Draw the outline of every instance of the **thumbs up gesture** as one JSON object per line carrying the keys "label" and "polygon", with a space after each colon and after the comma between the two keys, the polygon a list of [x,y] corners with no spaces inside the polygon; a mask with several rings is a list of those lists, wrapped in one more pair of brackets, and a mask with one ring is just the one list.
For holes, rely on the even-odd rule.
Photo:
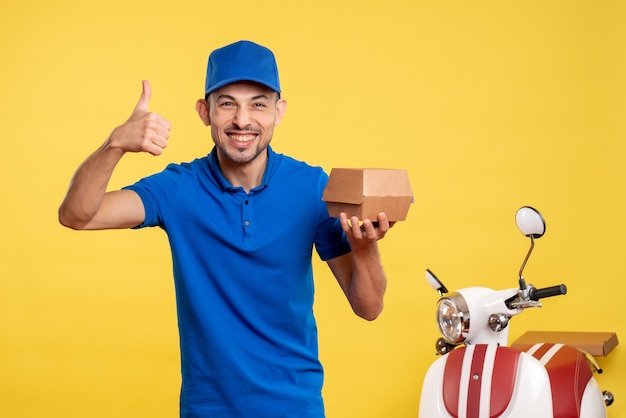
{"label": "thumbs up gesture", "polygon": [[152,92],[151,87],[148,81],[142,80],[142,93],[131,115],[127,121],[113,130],[108,140],[110,146],[119,149],[124,152],[147,152],[153,155],[160,155],[167,146],[168,142],[171,125],[168,121],[159,115],[148,110],[148,107]]}

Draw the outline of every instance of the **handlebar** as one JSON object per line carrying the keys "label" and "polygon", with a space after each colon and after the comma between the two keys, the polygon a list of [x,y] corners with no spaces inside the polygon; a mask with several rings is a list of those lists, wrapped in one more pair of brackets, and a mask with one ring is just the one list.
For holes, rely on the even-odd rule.
{"label": "handlebar", "polygon": [[530,288],[529,296],[531,300],[536,301],[543,298],[561,295],[565,295],[567,292],[567,288],[565,284],[560,284],[562,285],[553,286],[545,288],[540,289],[534,288]]}

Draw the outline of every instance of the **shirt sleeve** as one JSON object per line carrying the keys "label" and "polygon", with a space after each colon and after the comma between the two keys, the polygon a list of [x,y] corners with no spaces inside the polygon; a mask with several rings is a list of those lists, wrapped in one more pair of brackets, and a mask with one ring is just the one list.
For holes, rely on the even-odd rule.
{"label": "shirt sleeve", "polygon": [[344,232],[341,227],[339,219],[330,217],[325,203],[321,198],[324,189],[328,180],[328,175],[323,171],[319,179],[318,188],[318,194],[319,196],[317,208],[319,220],[319,225],[316,235],[315,244],[316,250],[321,259],[325,261],[351,252],[351,247]]}
{"label": "shirt sleeve", "polygon": [[140,197],[143,203],[145,212],[145,217],[144,222],[135,228],[153,227],[158,226],[165,229],[168,213],[172,203],[176,196],[181,176],[181,169],[179,165],[171,164],[163,171],[144,178],[132,185],[124,187],[124,189],[135,191]]}

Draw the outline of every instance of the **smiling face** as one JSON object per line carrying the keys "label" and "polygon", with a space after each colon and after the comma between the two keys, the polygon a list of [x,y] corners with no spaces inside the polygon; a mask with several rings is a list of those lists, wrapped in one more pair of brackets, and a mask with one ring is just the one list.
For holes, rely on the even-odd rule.
{"label": "smiling face", "polygon": [[221,164],[231,164],[238,165],[252,163],[260,158],[265,162],[266,155],[265,151],[271,141],[274,129],[281,121],[286,108],[286,103],[283,99],[279,99],[276,92],[258,83],[246,82],[237,82],[223,87],[210,93],[207,100],[199,100],[197,106],[198,113],[205,124],[210,125],[212,138],[218,150],[218,155]]}

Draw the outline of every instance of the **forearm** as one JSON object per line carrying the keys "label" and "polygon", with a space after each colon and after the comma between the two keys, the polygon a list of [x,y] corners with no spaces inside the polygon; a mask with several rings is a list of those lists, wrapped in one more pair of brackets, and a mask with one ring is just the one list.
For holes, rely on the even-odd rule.
{"label": "forearm", "polygon": [[352,217],[349,221],[345,213],[341,213],[339,218],[343,230],[351,246],[351,253],[328,261],[330,267],[341,286],[352,307],[353,311],[359,316],[367,320],[375,320],[383,310],[383,301],[387,283],[387,278],[383,268],[378,245],[378,241],[383,238],[391,226],[385,214],[381,212],[377,217],[378,224],[377,228],[369,219],[364,220],[361,226],[357,217]]}
{"label": "forearm", "polygon": [[365,319],[370,320],[376,319],[382,311],[384,305],[383,301],[387,283],[387,278],[383,268],[377,245],[373,244],[367,251],[352,252],[352,275],[349,286],[346,290],[347,296],[355,313]]}
{"label": "forearm", "polygon": [[59,209],[59,222],[65,226],[76,229],[82,229],[94,217],[101,205],[112,173],[123,155],[123,151],[110,147],[108,141],[86,159],[77,170],[72,179],[66,195]]}

